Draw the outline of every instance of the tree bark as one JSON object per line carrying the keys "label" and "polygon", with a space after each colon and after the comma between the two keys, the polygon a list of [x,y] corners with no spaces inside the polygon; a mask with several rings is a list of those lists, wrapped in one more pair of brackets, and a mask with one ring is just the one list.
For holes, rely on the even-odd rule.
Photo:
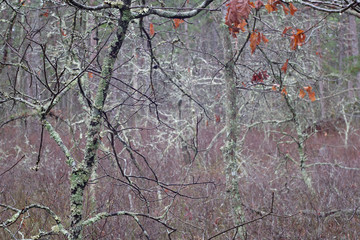
{"label": "tree bark", "polygon": [[[226,165],[226,181],[228,197],[230,201],[233,212],[233,216],[235,220],[235,224],[237,225],[241,222],[245,222],[245,218],[242,206],[241,195],[240,197],[239,187],[241,167],[236,156],[237,155],[238,125],[237,117],[238,113],[237,104],[237,93],[235,71],[235,67],[234,56],[230,36],[228,32],[224,30],[223,37],[224,35],[225,62],[226,60],[225,71],[226,97],[226,136],[225,145],[223,149],[224,160]],[[246,239],[246,230],[244,226],[238,228],[239,235],[244,239]]]}
{"label": "tree bark", "polygon": [[[111,44],[108,54],[105,57],[103,61],[103,66],[101,74],[101,79],[98,86],[97,92],[92,110],[87,132],[87,140],[84,159],[79,166],[73,169],[70,176],[71,190],[70,207],[71,205],[71,231],[72,239],[82,239],[82,231],[83,227],[82,224],[84,207],[83,203],[84,197],[84,191],[95,168],[97,160],[96,155],[99,145],[99,136],[101,128],[102,116],[102,112],[108,92],[114,66],[119,52],[123,43],[128,26],[131,19],[131,14],[129,8],[123,8],[121,11],[121,15],[118,21],[118,25],[115,38]],[[130,0],[126,1],[127,6],[130,6]]]}
{"label": "tree bark", "polygon": [[[356,17],[352,15],[349,15],[349,24],[350,42],[351,56],[355,58],[353,60],[353,65],[356,66],[360,63],[358,63],[359,51],[359,44],[357,28]],[[356,74],[356,83],[357,87],[360,87],[360,72],[359,70]]]}

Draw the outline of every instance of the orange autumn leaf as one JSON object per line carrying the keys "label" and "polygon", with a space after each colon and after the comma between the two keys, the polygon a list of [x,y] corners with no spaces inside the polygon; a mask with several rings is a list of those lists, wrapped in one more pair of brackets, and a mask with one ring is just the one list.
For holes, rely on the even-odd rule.
{"label": "orange autumn leaf", "polygon": [[276,91],[277,89],[276,85],[273,85],[272,88],[273,91]]}
{"label": "orange autumn leaf", "polygon": [[225,5],[229,8],[227,8],[227,12],[225,18],[225,24],[229,27],[229,31],[231,35],[235,38],[236,38],[236,34],[238,34],[240,30],[245,31],[244,27],[247,19],[248,19],[251,9],[251,5],[249,1],[247,0],[230,0],[228,4]]}
{"label": "orange autumn leaf", "polygon": [[309,98],[312,102],[316,100],[315,93],[316,92],[312,91],[312,87],[310,86],[304,87],[304,90],[307,91],[307,92],[309,96]]}
{"label": "orange autumn leaf", "polygon": [[299,35],[304,34],[304,31],[300,29],[297,29],[297,33],[295,34]]}
{"label": "orange autumn leaf", "polygon": [[274,11],[277,11],[277,8],[275,6],[268,4],[266,4],[265,7],[267,9],[268,13],[270,13]]}
{"label": "orange autumn leaf", "polygon": [[315,93],[316,92],[310,92],[309,95],[309,99],[313,102],[316,100]]}
{"label": "orange autumn leaf", "polygon": [[293,29],[293,34],[290,38],[291,40],[290,44],[290,48],[293,50],[296,50],[298,46],[302,46],[305,42],[306,38],[306,36],[303,30],[299,29],[298,28],[296,34],[294,30]]}
{"label": "orange autumn leaf", "polygon": [[290,9],[290,14],[293,15],[294,15],[297,10],[297,8],[291,3],[289,3]]}
{"label": "orange autumn leaf", "polygon": [[256,48],[261,42],[262,40],[265,44],[266,43],[269,41],[262,33],[258,32],[257,31],[256,29],[250,36],[250,43],[251,53],[253,54],[255,52]]}
{"label": "orange autumn leaf", "polygon": [[300,89],[299,96],[300,98],[304,98],[306,94],[304,90],[302,89]]}
{"label": "orange autumn leaf", "polygon": [[226,21],[225,24],[229,26],[228,22],[229,23],[236,23],[240,22],[241,19],[248,19],[248,17],[250,13],[251,10],[249,1],[247,0],[230,0],[228,4],[225,5],[228,6],[226,17]]}
{"label": "orange autumn leaf", "polygon": [[261,33],[262,40],[265,44],[266,43],[270,41],[262,34]]}
{"label": "orange autumn leaf", "polygon": [[288,30],[289,30],[293,27],[285,27],[282,33],[282,36],[284,36]]}
{"label": "orange autumn leaf", "polygon": [[266,10],[267,8],[268,13],[270,13],[274,11],[277,11],[278,10],[276,6],[279,4],[280,4],[282,3],[278,0],[268,0],[268,2],[265,6]]}
{"label": "orange autumn leaf", "polygon": [[177,29],[180,25],[180,24],[184,22],[184,20],[180,19],[173,19],[174,24],[174,28]]}
{"label": "orange autumn leaf", "polygon": [[306,86],[308,87],[304,87],[304,90],[308,92],[309,94],[312,90],[312,87],[310,86]]}
{"label": "orange autumn leaf", "polygon": [[245,32],[245,28],[244,28],[247,24],[246,20],[242,19],[241,23],[237,25],[237,28],[241,29],[242,32]]}
{"label": "orange autumn leaf", "polygon": [[285,63],[283,65],[281,69],[284,73],[286,73],[288,65],[288,63],[289,59],[287,59]]}
{"label": "orange autumn leaf", "polygon": [[258,38],[258,34],[255,30],[250,36],[250,43],[251,53],[253,54],[255,52],[257,45],[261,44],[260,43],[260,39]]}
{"label": "orange autumn leaf", "polygon": [[288,14],[290,11],[290,9],[284,4],[282,4],[284,13],[286,14],[284,15],[288,15]]}
{"label": "orange autumn leaf", "polygon": [[281,90],[281,94],[287,95],[286,87],[283,87],[282,92]]}
{"label": "orange autumn leaf", "polygon": [[155,33],[153,23],[150,23],[150,35],[151,37],[154,36]]}
{"label": "orange autumn leaf", "polygon": [[303,44],[305,41],[306,37],[304,31],[300,29],[297,29],[297,31],[296,35],[298,36],[299,42]]}
{"label": "orange autumn leaf", "polygon": [[89,72],[88,71],[88,76],[90,79],[93,78],[93,73]]}

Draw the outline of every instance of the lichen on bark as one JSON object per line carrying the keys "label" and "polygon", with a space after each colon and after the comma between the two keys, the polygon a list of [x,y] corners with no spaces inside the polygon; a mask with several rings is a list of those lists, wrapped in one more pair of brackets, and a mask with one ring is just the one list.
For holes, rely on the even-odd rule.
{"label": "lichen on bark", "polygon": [[99,147],[102,116],[102,112],[108,93],[110,82],[112,77],[113,69],[126,34],[127,29],[131,18],[130,10],[123,8],[121,11],[121,16],[118,22],[118,28],[116,32],[116,35],[110,46],[109,50],[103,61],[103,66],[101,74],[102,77],[99,83],[93,106],[88,124],[87,138],[85,150],[84,158],[80,165],[75,169],[72,170],[70,178],[71,186],[71,197],[70,201],[71,211],[71,217],[72,239],[82,239],[82,231],[84,192],[90,178],[96,169],[97,151]]}

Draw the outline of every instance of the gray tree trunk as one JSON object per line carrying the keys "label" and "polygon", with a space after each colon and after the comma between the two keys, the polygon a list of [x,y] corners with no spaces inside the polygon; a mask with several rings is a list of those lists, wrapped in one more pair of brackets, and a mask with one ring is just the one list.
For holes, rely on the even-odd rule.
{"label": "gray tree trunk", "polygon": [[[223,149],[224,160],[226,165],[226,181],[228,197],[230,201],[233,212],[233,216],[235,220],[235,224],[239,224],[241,222],[245,222],[245,218],[242,206],[241,196],[239,190],[241,167],[237,157],[238,126],[237,115],[238,115],[237,98],[238,93],[237,93],[235,73],[235,67],[234,56],[230,36],[228,32],[225,30],[223,34],[224,38],[225,62],[226,60],[225,71],[226,97],[226,136],[225,145]],[[246,231],[245,227],[238,228],[239,236],[246,240]]]}
{"label": "gray tree trunk", "polygon": [[[84,191],[95,168],[97,162],[96,155],[99,145],[99,138],[101,123],[102,110],[107,96],[114,65],[116,61],[119,51],[123,43],[130,19],[130,9],[123,9],[119,20],[115,38],[111,44],[108,54],[104,58],[102,71],[101,74],[101,79],[98,86],[97,92],[91,114],[90,120],[88,124],[87,139],[84,158],[79,166],[73,169],[70,176],[71,192],[70,204],[71,208],[71,239],[82,239],[82,225],[84,206],[83,202],[84,198]],[[127,0],[125,4],[130,4]]]}
{"label": "gray tree trunk", "polygon": [[325,119],[326,115],[325,113],[326,113],[324,97],[324,82],[322,70],[322,56],[321,58],[322,47],[320,35],[320,31],[318,31],[318,38],[317,36],[318,44],[318,50],[319,56],[318,54],[318,59],[319,85],[320,97],[321,115],[321,119]]}
{"label": "gray tree trunk", "polygon": [[[349,15],[349,22],[350,44],[351,54],[354,58],[353,62],[354,66],[358,65],[359,49],[359,44],[357,28],[356,17],[352,15]],[[359,70],[356,74],[356,83],[357,87],[360,87],[360,72]]]}

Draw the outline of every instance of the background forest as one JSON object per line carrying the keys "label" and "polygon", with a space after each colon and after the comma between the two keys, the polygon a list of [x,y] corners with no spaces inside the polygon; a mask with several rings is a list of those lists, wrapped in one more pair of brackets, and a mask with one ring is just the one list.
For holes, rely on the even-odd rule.
{"label": "background forest", "polygon": [[0,239],[280,239],[360,239],[360,123],[360,61],[359,57],[360,5],[357,1],[268,1],[168,0],[78,1],[2,0],[0,7],[0,170]]}

